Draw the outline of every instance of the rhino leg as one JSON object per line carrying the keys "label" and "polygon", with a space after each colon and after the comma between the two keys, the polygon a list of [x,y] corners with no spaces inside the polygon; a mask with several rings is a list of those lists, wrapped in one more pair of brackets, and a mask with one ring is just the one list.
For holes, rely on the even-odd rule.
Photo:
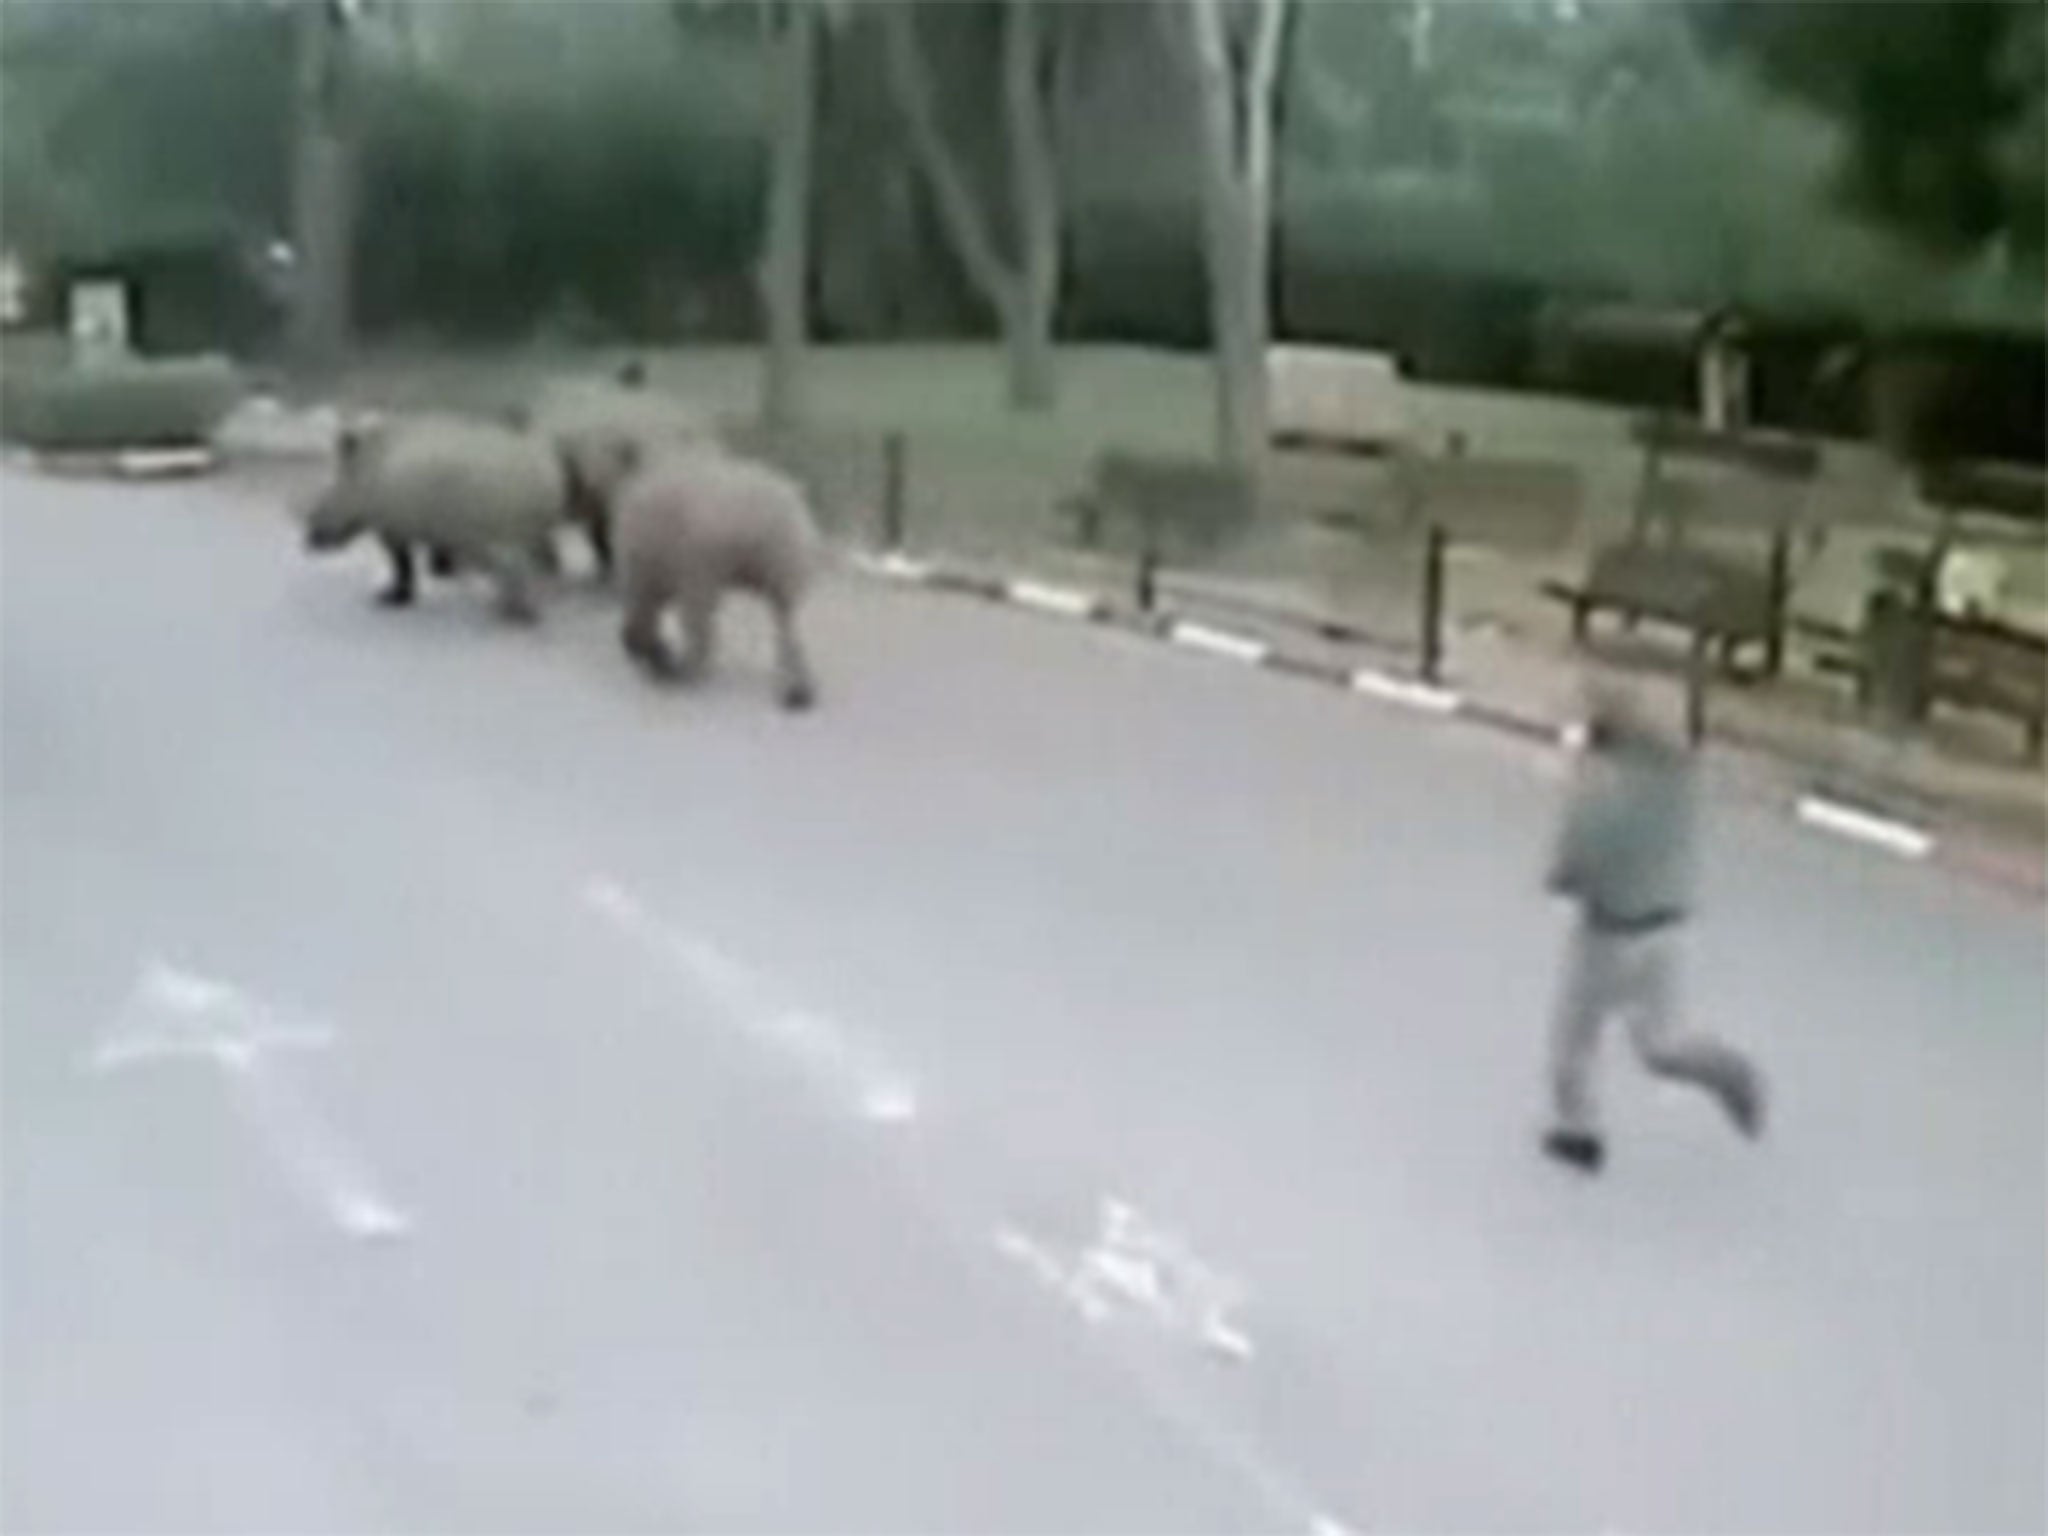
{"label": "rhino leg", "polygon": [[797,621],[796,604],[784,596],[772,594],[768,599],[774,626],[779,701],[786,710],[797,711],[809,709],[816,703],[817,686]]}
{"label": "rhino leg", "polygon": [[708,675],[714,665],[717,642],[717,612],[721,594],[714,583],[701,580],[688,583],[677,596],[682,618],[685,647],[678,674],[683,681],[695,682]]}
{"label": "rhino leg", "polygon": [[613,569],[612,543],[608,517],[601,509],[587,516],[584,525],[596,570],[601,578],[609,578]]}
{"label": "rhino leg", "polygon": [[563,464],[567,520],[581,530],[591,546],[594,563],[601,576],[609,577],[613,566],[608,502],[605,494],[598,490],[572,457],[564,457]]}
{"label": "rhino leg", "polygon": [[559,577],[562,569],[560,555],[552,533],[540,535],[533,543],[530,552],[532,563],[535,569],[551,580]]}
{"label": "rhino leg", "polygon": [[652,677],[663,680],[675,680],[679,674],[678,664],[661,633],[661,619],[666,604],[664,596],[649,585],[641,584],[628,593],[620,635],[622,647],[630,658]]}
{"label": "rhino leg", "polygon": [[540,615],[536,594],[537,579],[532,552],[523,548],[494,551],[490,558],[491,573],[497,587],[496,608],[500,616],[512,624],[527,625],[537,623]]}
{"label": "rhino leg", "polygon": [[378,592],[377,601],[386,607],[402,607],[411,605],[416,599],[417,581],[412,547],[407,541],[388,534],[380,538],[391,567],[391,576],[387,585]]}

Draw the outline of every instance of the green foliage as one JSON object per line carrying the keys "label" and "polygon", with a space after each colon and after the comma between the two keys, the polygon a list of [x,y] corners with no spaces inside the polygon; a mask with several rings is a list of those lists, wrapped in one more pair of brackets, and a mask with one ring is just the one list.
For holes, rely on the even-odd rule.
{"label": "green foliage", "polygon": [[[1530,0],[1434,4],[1418,45],[1416,0],[1368,6],[1309,6],[1293,72],[1283,174],[1284,244],[1317,275],[1341,269],[1414,270],[1704,308],[1732,302],[1783,312],[1855,315],[1883,323],[1968,318],[2015,326],[2040,323],[2041,288],[1985,262],[1965,267],[1904,245],[1849,215],[1830,195],[1830,178],[1844,151],[1844,130],[1806,101],[1776,94],[1701,40],[1683,5],[1584,0],[1569,12]],[[1772,0],[1737,9],[1794,17],[1817,8]],[[2040,135],[2036,117],[2033,192],[2038,203]],[[1853,6],[1857,21],[1895,7]],[[1380,50],[1379,62],[1352,61],[1366,47]]]}
{"label": "green foliage", "polygon": [[[2044,8],[2035,0],[1847,4],[1810,0],[1483,0],[1304,1],[1294,26],[1281,94],[1277,280],[1284,322],[1310,334],[1364,339],[1429,319],[1429,348],[1490,368],[1513,351],[1498,334],[1532,288],[1701,306],[1729,302],[1874,319],[2042,323]],[[362,92],[355,308],[370,331],[485,337],[553,330],[587,338],[752,334],[765,157],[763,15],[752,3],[374,0],[352,26]],[[257,251],[291,225],[292,17],[285,0],[7,0],[0,35],[0,229],[44,271],[142,252]],[[1056,131],[1069,219],[1063,331],[1200,345],[1206,337],[1189,100],[1162,50],[1157,0],[1054,6],[1063,35]],[[985,325],[910,163],[864,5],[835,6],[821,49],[813,304],[820,335],[955,335]],[[1009,213],[990,6],[931,6],[918,27],[947,133],[999,221]],[[1423,302],[1422,277],[1450,297]]]}
{"label": "green foliage", "polygon": [[175,359],[130,360],[85,366],[22,367],[11,364],[0,376],[0,436],[42,451],[81,451],[194,446],[206,443],[238,396],[241,382],[232,366],[218,356]]}
{"label": "green foliage", "polygon": [[278,6],[251,0],[201,0],[167,6],[150,0],[98,0],[86,6],[58,0],[8,0],[0,41],[0,217],[9,245],[31,254],[87,258],[131,248],[206,245],[281,227],[287,193],[291,82],[289,18]]}
{"label": "green foliage", "polygon": [[1075,334],[1195,349],[1205,345],[1208,333],[1205,268],[1196,210],[1191,196],[1095,201],[1076,218],[1071,233],[1068,321]]}
{"label": "green foliage", "polygon": [[[604,334],[660,336],[684,330],[691,291],[722,285],[748,303],[744,277],[757,242],[760,160],[758,144],[695,124],[672,104],[629,93],[583,97],[492,94],[415,72],[381,81],[364,150],[358,237],[359,310],[371,328],[423,323],[453,336],[521,333],[552,320]],[[697,328],[720,329],[711,316]]]}
{"label": "green foliage", "polygon": [[[814,325],[824,337],[956,334],[979,322],[982,313],[940,230],[928,196],[907,150],[898,107],[888,88],[882,31],[870,7],[851,7],[821,32],[816,132],[820,154],[813,192]],[[977,167],[993,162],[994,141],[985,130],[980,148],[970,151]]]}
{"label": "green foliage", "polygon": [[1838,183],[1849,207],[1942,258],[1965,259],[1988,247],[1999,246],[2038,277],[2043,260],[2044,9],[2039,0],[1891,0],[1881,5],[1819,0],[1764,5],[1750,0],[1698,0],[1695,11],[1703,36],[1749,64],[1763,82],[1828,114],[1848,132]]}
{"label": "green foliage", "polygon": [[516,6],[422,6],[411,55],[394,60],[369,81],[357,255],[359,313],[371,329],[416,326],[457,337],[562,330],[588,338],[742,332],[752,312],[751,264],[757,247],[763,170],[760,38],[711,12],[642,4],[587,5],[537,1]]}
{"label": "green foliage", "polygon": [[[678,21],[664,6],[527,0],[519,6],[383,2],[353,26],[361,95],[357,241],[357,308],[370,327],[500,336],[553,326],[599,334],[664,335],[687,329],[736,331],[748,323],[761,168],[758,35],[709,9]],[[9,0],[0,43],[0,213],[10,247],[69,266],[169,249],[260,248],[290,225],[293,61],[290,8],[263,0],[94,0]]]}

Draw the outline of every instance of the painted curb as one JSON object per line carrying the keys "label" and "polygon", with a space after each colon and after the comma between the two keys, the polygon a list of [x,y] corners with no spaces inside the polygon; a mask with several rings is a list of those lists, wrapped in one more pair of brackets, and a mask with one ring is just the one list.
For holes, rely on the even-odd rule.
{"label": "painted curb", "polygon": [[[1001,579],[953,569],[931,559],[861,552],[850,557],[854,569],[883,580],[967,596],[1048,616],[1116,627],[1204,655],[1336,689],[1419,714],[1464,720],[1554,752],[1575,753],[1583,746],[1582,726],[1467,697],[1454,690],[1375,668],[1356,668],[1290,653],[1268,641],[1166,611],[1146,616],[1101,595],[1024,578]],[[1894,858],[1923,863],[2033,901],[2048,900],[2048,863],[1992,846],[1983,835],[1948,834],[1809,785],[1789,790],[1750,784],[1738,792],[1773,805],[1795,823],[1818,834],[1847,840]]]}
{"label": "painted curb", "polygon": [[58,476],[144,480],[194,477],[214,473],[221,465],[221,456],[215,449],[209,448],[132,449],[112,452],[72,453],[46,453],[34,450],[17,450],[8,454],[5,462],[34,472]]}
{"label": "painted curb", "polygon": [[1926,859],[1934,852],[1935,838],[1923,829],[1840,800],[1815,794],[1801,795],[1794,805],[1794,818],[1803,824],[1853,840],[1861,841],[1908,859]]}

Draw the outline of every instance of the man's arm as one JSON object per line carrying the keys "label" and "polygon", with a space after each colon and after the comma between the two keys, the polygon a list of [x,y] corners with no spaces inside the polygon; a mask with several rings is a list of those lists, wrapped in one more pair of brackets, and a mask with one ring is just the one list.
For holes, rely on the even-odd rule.
{"label": "man's arm", "polygon": [[1545,888],[1554,895],[1575,896],[1581,894],[1592,855],[1594,832],[1595,794],[1582,775],[1574,786],[1545,880]]}

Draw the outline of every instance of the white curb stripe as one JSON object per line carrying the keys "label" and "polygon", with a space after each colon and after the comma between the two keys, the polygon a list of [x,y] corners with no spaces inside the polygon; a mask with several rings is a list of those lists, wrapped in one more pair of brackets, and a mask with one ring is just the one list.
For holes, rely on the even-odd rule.
{"label": "white curb stripe", "polygon": [[1927,833],[1906,824],[1889,820],[1819,796],[1808,795],[1800,798],[1796,806],[1796,818],[1804,824],[1868,843],[1909,859],[1925,859],[1934,849],[1934,838]]}
{"label": "white curb stripe", "polygon": [[1354,691],[1431,713],[1448,714],[1456,712],[1462,706],[1460,697],[1451,691],[1396,677],[1371,669],[1362,669],[1352,674],[1351,685]]}
{"label": "white curb stripe", "polygon": [[1226,658],[1256,665],[1265,662],[1271,648],[1263,642],[1192,622],[1176,621],[1168,628],[1168,638],[1175,644]]}
{"label": "white curb stripe", "polygon": [[1005,586],[1006,595],[1014,604],[1065,617],[1082,618],[1093,616],[1097,601],[1088,594],[1071,589],[1047,585],[1023,579],[1009,581]]}
{"label": "white curb stripe", "polygon": [[127,450],[118,454],[115,463],[120,473],[142,478],[204,472],[215,465],[215,456],[209,448],[178,448],[149,450]]}
{"label": "white curb stripe", "polygon": [[933,571],[931,564],[894,552],[877,555],[857,551],[852,557],[852,563],[856,568],[871,574],[891,579],[919,582],[929,579]]}
{"label": "white curb stripe", "polygon": [[219,457],[211,448],[177,448],[173,449],[67,452],[46,452],[10,448],[3,457],[6,465],[38,473],[112,476],[141,479],[204,473],[217,468]]}

